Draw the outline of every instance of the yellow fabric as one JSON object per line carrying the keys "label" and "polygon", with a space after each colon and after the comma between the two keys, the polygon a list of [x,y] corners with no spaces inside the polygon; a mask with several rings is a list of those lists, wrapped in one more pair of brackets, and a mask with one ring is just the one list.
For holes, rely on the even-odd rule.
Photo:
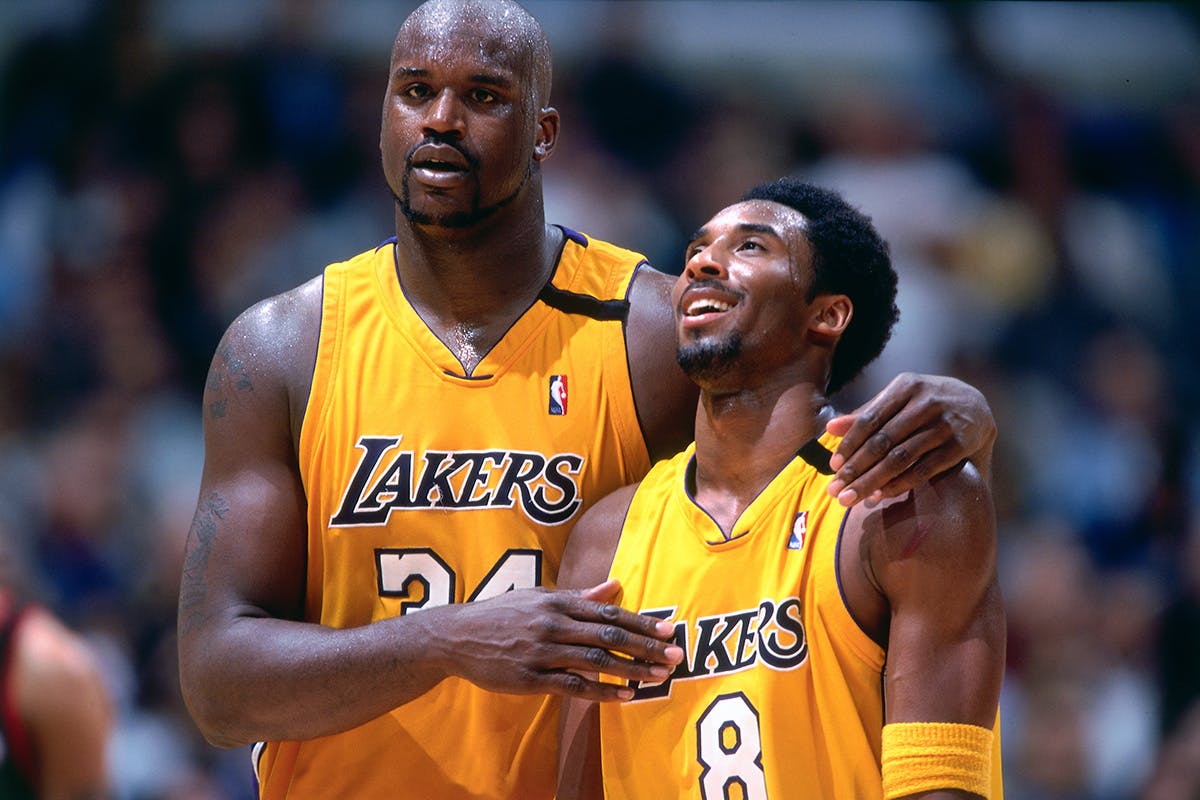
{"label": "yellow fabric", "polygon": [[[645,474],[649,464],[633,404],[621,321],[601,321],[534,302],[469,377],[407,302],[396,278],[393,244],[389,243],[325,270],[321,335],[298,459],[309,503],[306,619],[332,627],[353,627],[449,601],[460,604],[524,585],[554,586],[568,530],[590,503]],[[453,677],[411,703],[346,733],[306,742],[268,743],[259,763],[262,798],[373,798],[398,796],[441,798],[550,798],[555,790],[557,704],[544,697],[491,694]],[[623,300],[641,256],[577,235],[567,241],[552,281],[560,289],[605,300]],[[551,384],[566,388],[566,414],[550,414]]]}
{"label": "yellow fabric", "polygon": [[[624,523],[610,574],[621,581],[624,607],[673,617],[686,658],[669,680],[659,687],[639,686],[633,701],[600,706],[602,773],[608,800],[741,797],[747,800],[882,800],[882,753],[885,653],[859,626],[846,607],[835,570],[846,512],[825,490],[830,480],[800,458],[793,459],[742,514],[727,542],[710,516],[694,502],[686,489],[695,446],[670,461],[657,464],[638,489]],[[998,734],[992,743],[991,798],[1002,798]],[[828,449],[835,449],[838,439],[827,434],[819,440]]]}
{"label": "yellow fabric", "polygon": [[884,726],[882,745],[882,778],[886,800],[892,800],[921,792],[950,789],[964,790],[984,797],[991,797],[993,731],[975,725],[951,723],[892,723]]}
{"label": "yellow fabric", "polygon": [[[735,538],[725,542],[714,521],[690,499],[684,484],[694,449],[656,466],[633,498],[610,573],[622,582],[624,607],[672,615],[687,658],[663,687],[640,687],[634,701],[600,706],[603,783],[608,798],[724,798],[731,780],[748,799],[882,798],[879,752],[883,718],[882,677],[885,653],[861,630],[844,606],[834,568],[845,510],[825,492],[829,479],[799,458],[794,459],[748,507],[734,528]],[[821,442],[832,449],[838,439],[825,435]]]}

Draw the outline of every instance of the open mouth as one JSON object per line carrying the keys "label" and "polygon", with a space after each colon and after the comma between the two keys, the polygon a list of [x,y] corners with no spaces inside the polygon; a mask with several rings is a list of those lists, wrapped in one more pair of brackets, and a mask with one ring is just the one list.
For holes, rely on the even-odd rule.
{"label": "open mouth", "polygon": [[686,304],[682,311],[685,316],[698,316],[711,313],[721,313],[727,311],[734,306],[732,303],[722,301],[710,298],[697,298]]}
{"label": "open mouth", "polygon": [[412,171],[419,174],[422,178],[434,180],[452,178],[466,173],[471,165],[466,155],[455,147],[447,144],[435,144],[427,143],[419,146],[410,154],[409,166]]}
{"label": "open mouth", "polygon": [[412,165],[414,169],[418,169],[441,173],[460,173],[466,171],[464,166],[446,161],[435,159],[414,161]]}
{"label": "open mouth", "polygon": [[682,317],[689,319],[722,314],[729,311],[738,305],[741,298],[738,294],[722,287],[698,283],[689,288],[682,296],[679,303],[679,312]]}

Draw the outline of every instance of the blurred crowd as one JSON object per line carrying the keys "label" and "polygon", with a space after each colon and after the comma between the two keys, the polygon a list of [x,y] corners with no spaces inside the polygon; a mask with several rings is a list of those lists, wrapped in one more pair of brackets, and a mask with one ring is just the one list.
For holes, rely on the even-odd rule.
{"label": "blurred crowd", "polygon": [[[1200,312],[1200,16],[1186,4],[529,2],[556,47],[554,103],[565,119],[560,147],[546,167],[548,218],[647,253],[658,268],[676,273],[691,230],[754,183],[790,172],[838,189],[872,216],[891,243],[900,278],[901,323],[883,358],[837,400],[849,409],[902,369],[956,375],[985,391],[1000,427],[992,482],[998,501],[1002,579],[1009,616],[1008,670],[1002,703],[1007,796],[1012,800],[1161,800],[1200,797]],[[198,738],[177,686],[174,621],[182,549],[193,512],[202,458],[200,395],[218,336],[240,310],[390,236],[393,207],[378,166],[378,124],[391,38],[412,2],[94,2],[0,3],[0,249],[0,543],[29,591],[85,635],[100,655],[120,711],[111,757],[118,800],[240,800],[254,796],[247,750],[217,751]]]}

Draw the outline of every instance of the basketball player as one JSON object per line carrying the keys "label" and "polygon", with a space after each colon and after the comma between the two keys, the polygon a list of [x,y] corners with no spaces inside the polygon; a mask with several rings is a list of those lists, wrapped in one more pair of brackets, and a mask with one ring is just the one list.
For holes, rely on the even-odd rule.
{"label": "basketball player", "polygon": [[[217,349],[205,395],[206,462],[184,567],[179,610],[181,684],[192,715],[209,740],[224,747],[266,741],[257,760],[261,797],[431,797],[550,798],[555,784],[557,694],[613,701],[630,695],[625,687],[580,677],[585,667],[625,680],[661,680],[682,657],[670,624],[610,604],[616,586],[606,581],[577,592],[553,592],[567,534],[584,508],[690,441],[696,390],[673,362],[668,276],[650,269],[639,255],[545,222],[540,169],[557,145],[560,116],[550,105],[549,47],[539,24],[515,3],[434,1],[418,8],[401,27],[393,48],[380,137],[383,171],[396,202],[396,236],[293,290],[261,303],[235,320]],[[980,393],[955,380],[909,376],[850,419],[842,501],[899,491],[968,457],[987,460],[995,427]]]}
{"label": "basketball player", "polygon": [[561,798],[861,798],[1001,796],[997,738],[993,732],[1004,663],[1004,616],[997,584],[994,515],[987,483],[968,462],[901,496],[845,509],[827,493],[834,436],[823,431],[832,412],[826,398],[880,353],[895,320],[896,279],[885,244],[867,220],[833,193],[788,179],[758,187],[706,223],[688,245],[686,267],[673,289],[680,365],[701,388],[694,444],[669,461],[659,462],[642,482],[603,499],[580,519],[565,553],[559,584],[580,586],[609,577],[620,582],[624,607],[672,620],[686,658],[666,681],[638,681],[632,701],[601,706],[585,699],[568,699],[564,707]]}

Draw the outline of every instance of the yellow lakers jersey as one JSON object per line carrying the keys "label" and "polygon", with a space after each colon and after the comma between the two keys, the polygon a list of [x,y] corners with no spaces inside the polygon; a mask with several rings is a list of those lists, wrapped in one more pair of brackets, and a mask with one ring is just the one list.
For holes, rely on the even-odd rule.
{"label": "yellow lakers jersey", "polygon": [[[882,798],[880,747],[884,718],[883,673],[886,653],[857,625],[843,602],[836,571],[837,550],[847,511],[825,492],[831,477],[799,457],[793,459],[741,515],[729,540],[687,491],[695,445],[673,459],[656,465],[634,495],[610,571],[623,588],[622,606],[676,619],[676,640],[685,650],[685,660],[665,683],[639,686],[632,701],[600,706],[603,783],[607,798],[746,798],[750,800]],[[838,439],[827,434],[819,442],[832,450]]]}
{"label": "yellow lakers jersey", "polygon": [[[607,493],[644,475],[650,464],[633,403],[623,335],[625,296],[642,257],[569,231],[552,280],[470,376],[407,302],[397,278],[394,241],[325,270],[321,329],[313,383],[300,440],[299,464],[309,503],[306,618],[344,629],[438,605],[487,599],[514,588],[554,586],[567,534],[584,509]],[[495,695],[452,677],[417,699],[349,732],[310,741],[267,744],[258,763],[262,798],[550,798],[555,791],[557,703],[544,696]]]}

